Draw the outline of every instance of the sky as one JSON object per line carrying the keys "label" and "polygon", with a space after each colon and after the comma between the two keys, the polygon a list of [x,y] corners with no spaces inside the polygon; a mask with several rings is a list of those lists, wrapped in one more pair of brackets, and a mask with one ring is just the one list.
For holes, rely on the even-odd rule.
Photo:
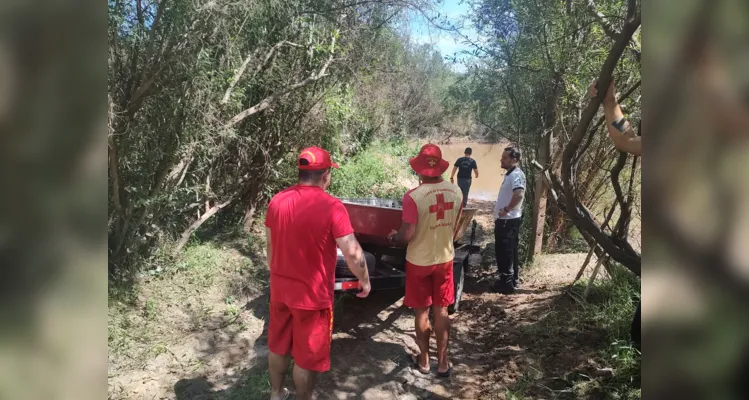
{"label": "sky", "polygon": [[[411,32],[412,39],[417,43],[431,43],[444,56],[451,56],[456,53],[473,49],[469,44],[464,44],[464,39],[458,35],[450,32],[445,31],[432,25],[421,13],[410,11],[408,18],[408,27]],[[439,13],[453,23],[457,24],[463,21],[464,28],[460,32],[475,41],[478,41],[478,36],[470,21],[466,19],[470,11],[470,6],[463,0],[443,0],[442,3],[435,6],[435,11]],[[459,63],[453,65],[453,69],[458,72],[462,72],[466,70],[465,64]],[[456,54],[460,60],[470,60],[473,56]]]}

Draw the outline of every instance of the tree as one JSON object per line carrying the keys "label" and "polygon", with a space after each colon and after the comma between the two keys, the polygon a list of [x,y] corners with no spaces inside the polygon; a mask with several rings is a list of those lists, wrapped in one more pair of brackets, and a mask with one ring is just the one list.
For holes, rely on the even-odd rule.
{"label": "tree", "polygon": [[[473,2],[475,24],[484,35],[490,38],[485,45],[474,44],[482,62],[472,73],[475,78],[473,97],[479,105],[478,119],[496,139],[503,138],[520,145],[540,166],[529,185],[534,201],[531,238],[536,243],[531,246],[530,257],[541,249],[547,209],[552,218],[551,246],[561,231],[566,231],[565,221],[571,221],[589,243],[599,245],[614,259],[639,274],[639,255],[626,240],[635,193],[634,182],[629,184],[627,194],[622,189],[622,180],[633,179],[637,169],[635,160],[632,171],[625,176],[621,173],[628,158],[615,153],[607,138],[596,133],[600,131],[601,122],[588,129],[598,109],[589,102],[585,107],[583,102],[588,82],[601,73],[591,66],[605,64],[609,78],[619,65],[618,81],[632,88],[628,95],[639,88],[639,43],[634,35],[639,25],[639,2],[631,1],[625,5],[620,2],[604,1],[598,3],[542,0],[486,0]],[[595,217],[606,207],[601,205],[610,191],[606,181],[611,182],[620,211],[618,220],[609,234],[603,232]],[[629,111],[631,117],[638,118],[640,106],[635,104]],[[546,192],[550,189],[553,201],[545,205]],[[629,55],[618,63],[625,49]]]}
{"label": "tree", "polygon": [[[293,156],[302,146],[325,145],[350,156],[376,136],[391,133],[396,124],[411,136],[441,123],[441,101],[435,81],[448,79],[445,64],[431,50],[410,45],[406,37],[396,33],[396,23],[408,6],[429,10],[427,1],[322,2],[317,0],[265,0],[257,2],[217,1],[198,3],[182,0],[109,0],[108,106],[109,234],[110,273],[126,273],[159,247],[170,247],[175,255],[207,224],[241,223],[249,230],[266,200],[294,177]],[[378,92],[387,107],[378,108],[366,96]],[[394,60],[399,70],[388,70]]]}

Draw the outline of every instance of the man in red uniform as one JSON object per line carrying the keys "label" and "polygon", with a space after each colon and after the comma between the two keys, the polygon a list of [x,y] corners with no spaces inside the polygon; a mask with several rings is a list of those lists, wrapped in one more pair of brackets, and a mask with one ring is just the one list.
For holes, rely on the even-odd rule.
{"label": "man in red uniform", "polygon": [[430,373],[429,354],[429,340],[431,332],[429,321],[429,307],[433,309],[435,333],[437,341],[438,377],[448,377],[452,369],[448,361],[447,352],[450,324],[447,309],[454,301],[453,266],[454,253],[453,240],[463,198],[461,190],[457,185],[444,181],[441,176],[449,168],[449,162],[442,159],[440,148],[432,143],[422,146],[419,154],[410,160],[411,167],[420,176],[421,184],[404,195],[403,202],[402,224],[399,231],[391,232],[391,241],[398,245],[407,245],[406,264],[406,292],[404,304],[415,309],[415,328],[420,354],[412,359],[414,365],[421,373]]}
{"label": "man in red uniform", "polygon": [[341,249],[350,270],[359,279],[361,290],[357,297],[367,297],[371,288],[366,262],[361,248],[354,235],[347,211],[341,202],[325,192],[331,183],[330,168],[339,168],[331,160],[329,153],[321,148],[311,147],[302,151],[298,159],[299,183],[275,195],[269,204],[265,223],[266,228],[268,263],[270,267],[270,317],[268,333],[271,400],[283,399],[289,395],[283,384],[292,356],[295,362],[292,375],[296,390],[296,399],[308,399],[312,396],[318,373],[329,370],[333,320],[333,302],[337,254],[336,246]]}

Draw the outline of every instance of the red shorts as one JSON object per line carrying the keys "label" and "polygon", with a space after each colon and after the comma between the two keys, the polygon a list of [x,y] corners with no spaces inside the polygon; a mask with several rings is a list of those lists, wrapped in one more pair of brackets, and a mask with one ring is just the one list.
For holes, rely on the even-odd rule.
{"label": "red shorts", "polygon": [[406,262],[406,291],[404,303],[407,306],[413,308],[427,308],[434,304],[440,307],[446,307],[454,303],[453,262],[452,260],[446,263],[429,266],[419,266]]}
{"label": "red shorts", "polygon": [[318,372],[324,372],[330,370],[330,350],[332,337],[333,319],[333,309],[311,310],[306,310],[288,307],[284,304],[271,302],[270,307],[270,318],[268,332],[268,340],[269,350],[275,354],[286,355],[291,354],[296,365],[306,370]]}

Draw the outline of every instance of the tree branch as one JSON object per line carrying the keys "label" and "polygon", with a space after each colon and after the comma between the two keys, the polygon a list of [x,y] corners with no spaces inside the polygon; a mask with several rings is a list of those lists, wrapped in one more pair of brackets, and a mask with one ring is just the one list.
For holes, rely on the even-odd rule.
{"label": "tree branch", "polygon": [[124,216],[123,211],[123,206],[121,201],[120,192],[119,165],[117,150],[112,135],[108,136],[108,147],[109,171],[111,179],[113,202],[118,215],[118,221]]}
{"label": "tree branch", "polygon": [[236,195],[232,195],[225,201],[210,208],[198,219],[189,226],[182,234],[173,251],[173,255],[177,255],[187,243],[192,235],[203,223],[222,209],[232,203]]}
{"label": "tree branch", "polygon": [[249,63],[252,58],[257,52],[257,50],[251,54],[248,54],[240,67],[235,73],[230,84],[225,93],[220,103],[225,104],[227,103],[234,88],[242,75],[246,69]]}
{"label": "tree branch", "polygon": [[145,24],[143,14],[142,0],[136,0],[136,13],[137,19],[141,28],[141,29],[145,30]]}
{"label": "tree branch", "polygon": [[612,23],[602,14],[598,11],[596,6],[593,0],[587,0],[586,6],[588,11],[596,20],[600,24],[607,36],[614,40],[618,37],[619,33]]}
{"label": "tree branch", "polygon": [[[579,158],[579,157],[587,151],[597,131],[600,127],[605,121],[605,115],[602,115],[592,129],[590,129],[587,140],[577,153],[576,158],[576,162]],[[621,104],[633,94],[635,90],[641,86],[641,80],[640,80],[634,85],[617,100],[617,104]]]}
{"label": "tree branch", "polygon": [[627,14],[626,15],[627,20],[632,20],[635,15],[636,10],[637,12],[637,0],[628,0]]}
{"label": "tree branch", "polygon": [[620,207],[620,214],[613,233],[613,237],[623,238],[626,232],[625,226],[629,218],[630,213],[629,206],[624,196],[619,179],[621,171],[626,163],[628,157],[627,153],[619,151],[619,154],[616,163],[612,169],[610,175],[612,185],[615,193],[616,199]]}
{"label": "tree branch", "polygon": [[334,34],[331,42],[329,58],[318,72],[300,82],[291,85],[265,98],[255,105],[241,112],[230,119],[224,126],[226,128],[230,128],[248,117],[266,109],[276,100],[280,97],[295,90],[299,89],[308,85],[327,76],[326,72],[333,59],[336,39]]}
{"label": "tree branch", "polygon": [[273,46],[271,48],[266,55],[262,62],[256,67],[254,73],[253,71],[253,76],[257,75],[269,62],[277,53],[280,48],[285,45],[292,47],[303,48],[307,47],[299,44],[284,40],[277,43]]}
{"label": "tree branch", "polygon": [[608,86],[611,80],[613,72],[626,47],[635,31],[639,28],[641,20],[640,14],[638,12],[633,19],[626,22],[619,37],[610,51],[598,77],[598,96],[591,99],[585,109],[577,126],[564,150],[562,164],[562,186],[567,213],[578,228],[589,233],[613,259],[639,275],[641,260],[640,256],[616,245],[610,236],[603,232],[600,226],[596,224],[589,212],[581,205],[575,196],[575,187],[574,178],[572,173],[574,156],[578,149],[591,122],[600,106]]}
{"label": "tree branch", "polygon": [[551,196],[555,203],[559,203],[559,198],[557,194],[549,174],[549,167],[545,168],[536,160],[532,160],[531,164],[537,169],[541,172],[542,178],[548,189]]}
{"label": "tree branch", "polygon": [[628,206],[627,214],[628,212],[627,226],[623,228],[623,238],[627,238],[630,221],[631,223],[632,208],[634,201],[635,196],[634,183],[636,172],[637,167],[638,157],[633,157],[630,179],[629,178],[628,194],[626,203]]}
{"label": "tree branch", "polygon": [[[616,41],[620,33],[612,23],[608,19],[608,18],[598,11],[596,6],[592,0],[587,0],[587,9],[593,17],[602,27],[608,37]],[[633,43],[628,43],[628,48],[635,58],[638,63],[641,61],[641,52],[638,50],[639,44],[632,36],[631,40]],[[631,20],[634,15],[634,9],[636,6],[631,0],[627,12],[627,16],[626,20]]]}
{"label": "tree branch", "polygon": [[[153,69],[153,64],[149,64],[149,61],[153,55],[153,51],[155,39],[155,35],[159,25],[167,0],[161,0],[157,9],[156,14],[150,27],[149,28],[149,32],[146,52],[144,61],[149,65],[143,67],[139,83],[137,89],[133,91],[129,100],[128,109],[128,113],[132,108],[132,113],[133,115],[139,106],[139,101],[154,82],[156,77],[163,69],[163,65],[147,79],[148,71]],[[133,103],[138,103],[138,107],[132,107]],[[140,6],[140,1],[138,1],[138,5]],[[145,31],[145,26],[142,27]]]}

